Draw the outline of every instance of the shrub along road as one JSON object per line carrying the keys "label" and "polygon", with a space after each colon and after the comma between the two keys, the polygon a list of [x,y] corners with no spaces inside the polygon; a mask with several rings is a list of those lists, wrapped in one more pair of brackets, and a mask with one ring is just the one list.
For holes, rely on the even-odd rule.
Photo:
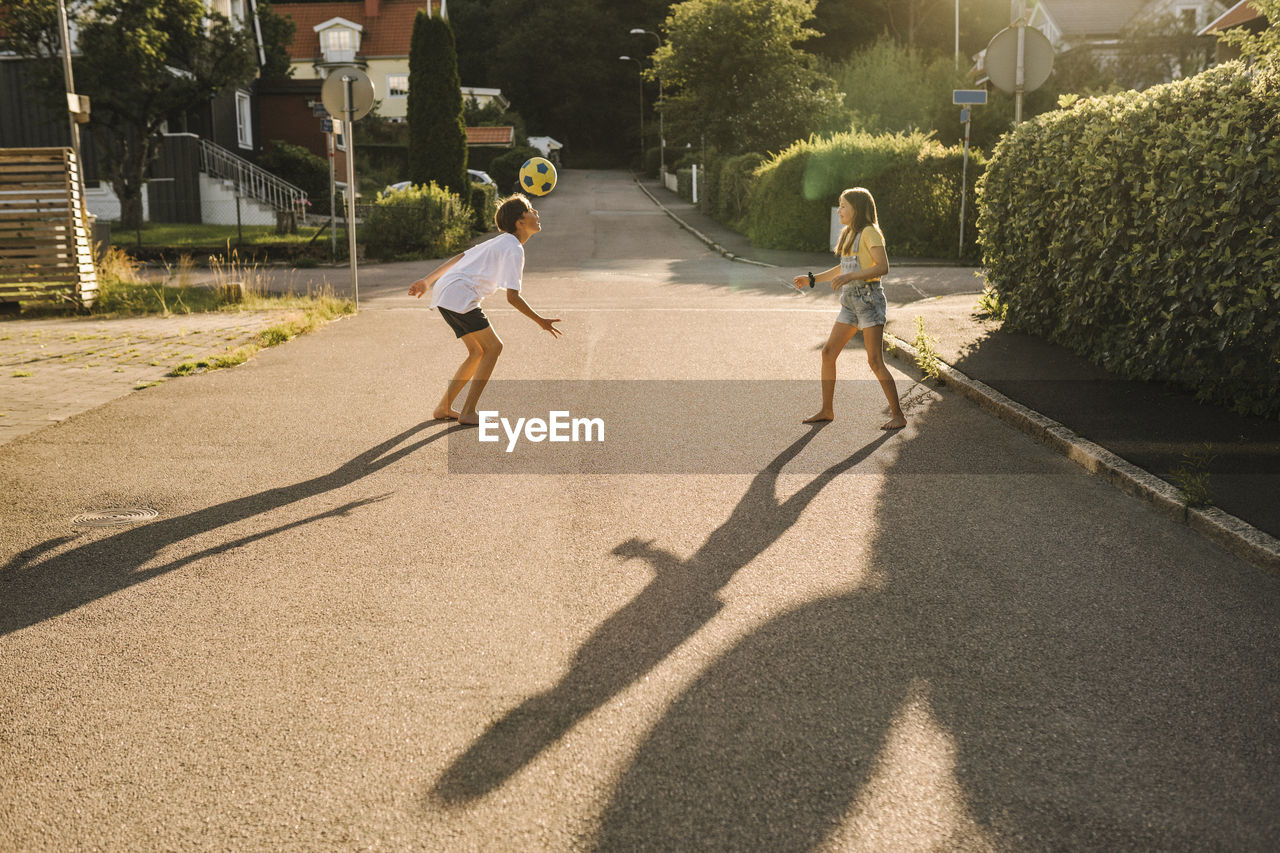
{"label": "shrub along road", "polygon": [[[890,365],[909,403],[907,430],[881,434],[882,402],[857,344],[843,357],[837,421],[820,429],[798,424],[817,403],[817,353],[830,327],[834,304],[783,294],[776,271],[728,262],[676,227],[621,174],[569,172],[541,207],[545,232],[529,242],[525,297],[540,312],[565,318],[557,341],[496,299],[489,314],[507,346],[485,401],[509,415],[606,414],[603,445],[529,444],[527,455],[476,442],[477,432],[425,420],[463,351],[436,315],[401,294],[430,264],[392,266],[362,279],[362,313],[230,369],[164,383],[0,445],[0,478],[13,498],[0,509],[0,848],[26,850],[179,848],[296,849],[903,849],[1264,849],[1280,834],[1277,784],[1280,584],[1031,441],[949,391],[923,387]],[[98,531],[71,525],[86,510],[144,506],[160,512],[152,522]]]}

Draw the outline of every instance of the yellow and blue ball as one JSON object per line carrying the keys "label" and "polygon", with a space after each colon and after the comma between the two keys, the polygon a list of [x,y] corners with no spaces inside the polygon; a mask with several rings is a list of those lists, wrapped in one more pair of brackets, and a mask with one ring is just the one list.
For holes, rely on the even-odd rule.
{"label": "yellow and blue ball", "polygon": [[522,191],[537,196],[544,196],[553,190],[557,181],[557,174],[554,165],[544,157],[533,157],[525,162],[519,170],[519,182]]}

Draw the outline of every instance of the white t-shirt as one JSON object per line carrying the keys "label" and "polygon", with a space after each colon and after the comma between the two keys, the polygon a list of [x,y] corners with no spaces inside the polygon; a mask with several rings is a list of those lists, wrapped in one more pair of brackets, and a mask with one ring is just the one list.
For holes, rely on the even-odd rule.
{"label": "white t-shirt", "polygon": [[432,289],[431,308],[444,308],[457,313],[465,313],[478,307],[484,298],[500,289],[519,291],[521,287],[524,261],[524,247],[514,234],[505,232],[465,251],[462,258],[437,281]]}

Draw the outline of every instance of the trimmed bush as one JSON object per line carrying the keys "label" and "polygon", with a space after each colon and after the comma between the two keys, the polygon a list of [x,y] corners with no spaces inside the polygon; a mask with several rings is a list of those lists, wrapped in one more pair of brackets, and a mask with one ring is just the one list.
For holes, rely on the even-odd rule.
{"label": "trimmed bush", "polygon": [[[920,133],[875,135],[859,132],[850,132],[798,142],[758,167],[745,221],[751,244],[764,248],[807,251],[829,250],[830,212],[844,189],[858,185],[869,189],[875,198],[891,261],[895,257],[953,258],[957,257],[963,149],[945,147]],[[968,173],[965,259],[976,260],[980,254],[976,242],[974,187],[985,162],[981,152],[971,148]]]}
{"label": "trimmed bush", "polygon": [[755,181],[755,172],[766,159],[765,155],[753,152],[725,158],[721,163],[716,179],[716,190],[710,214],[719,221],[736,229],[741,229],[749,211],[749,202],[752,187]]}
{"label": "trimmed bush", "polygon": [[1280,83],[1275,67],[1250,69],[1233,62],[1172,84],[1084,101],[1024,124],[998,144],[979,189],[981,242],[988,273],[1013,328],[1041,335],[1125,378],[1170,381],[1194,390],[1198,398],[1267,417],[1280,415],[1280,131]]}
{"label": "trimmed bush", "polygon": [[455,195],[433,183],[425,186],[413,186],[377,199],[359,233],[368,255],[379,260],[446,257],[464,248],[470,237],[473,218],[472,210]]}
{"label": "trimmed bush", "polygon": [[472,183],[470,204],[473,214],[472,226],[477,232],[485,233],[495,228],[496,202],[496,187],[486,184]]}
{"label": "trimmed bush", "polygon": [[540,151],[530,146],[518,146],[493,159],[487,171],[497,186],[499,195],[503,196],[518,191],[519,187],[518,175],[520,167],[531,157],[540,156]]}

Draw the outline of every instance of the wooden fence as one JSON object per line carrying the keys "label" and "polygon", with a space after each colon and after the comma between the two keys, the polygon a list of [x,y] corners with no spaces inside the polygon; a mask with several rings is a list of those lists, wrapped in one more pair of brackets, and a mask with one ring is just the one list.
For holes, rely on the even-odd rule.
{"label": "wooden fence", "polygon": [[89,232],[77,174],[78,165],[71,148],[29,148],[25,149],[0,149],[0,302],[47,300],[71,301],[88,306],[96,299],[98,288]]}

